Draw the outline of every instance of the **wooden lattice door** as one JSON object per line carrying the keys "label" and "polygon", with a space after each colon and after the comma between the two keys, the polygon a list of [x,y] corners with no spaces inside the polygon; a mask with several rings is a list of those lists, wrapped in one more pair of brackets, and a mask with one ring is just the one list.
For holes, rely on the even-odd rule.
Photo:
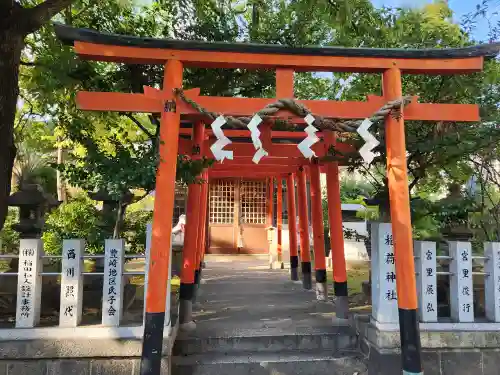
{"label": "wooden lattice door", "polygon": [[268,244],[266,227],[268,196],[266,180],[241,180],[239,188],[239,226],[238,247],[240,252],[249,253],[268,253]]}
{"label": "wooden lattice door", "polygon": [[266,253],[268,249],[266,226],[267,198],[267,185],[265,180],[236,180],[224,179],[210,182],[209,230],[210,238],[209,252],[214,253]]}
{"label": "wooden lattice door", "polygon": [[210,243],[209,252],[216,253],[227,253],[233,252],[236,247],[235,224],[236,183],[232,180],[216,180],[210,182],[209,197],[209,225]]}

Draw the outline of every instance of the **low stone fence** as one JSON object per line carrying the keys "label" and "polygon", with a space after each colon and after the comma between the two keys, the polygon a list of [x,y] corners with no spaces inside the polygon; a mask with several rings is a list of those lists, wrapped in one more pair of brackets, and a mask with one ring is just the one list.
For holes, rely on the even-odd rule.
{"label": "low stone fence", "polygon": [[[144,300],[147,288],[151,230],[149,225],[145,255],[126,255],[124,239],[110,239],[105,241],[105,255],[85,254],[85,241],[81,239],[69,239],[63,241],[62,256],[44,256],[42,239],[20,239],[19,255],[0,255],[4,259],[18,258],[19,271],[0,273],[0,284],[7,278],[17,278],[16,308],[13,328],[0,328],[0,374],[41,374],[45,375],[74,373],[83,374],[137,374],[142,346],[144,307],[135,312],[135,320],[124,319],[124,311],[131,298],[126,294],[129,278],[144,276]],[[169,373],[169,360],[177,329],[177,303],[169,282],[167,289],[166,313],[164,337],[164,374]],[[59,296],[58,323],[41,321],[41,309],[44,299],[54,297],[42,294],[43,277],[56,279],[55,285],[60,284]],[[84,277],[101,280],[97,283],[103,292],[92,296],[102,301],[92,301],[94,306],[99,304],[100,322],[82,323],[84,307]],[[103,269],[96,272],[84,272],[85,259],[103,260]],[[48,260],[61,263],[60,272],[44,272],[42,264]],[[144,260],[144,270],[126,270],[126,262],[132,260]],[[173,236],[173,248],[182,248],[183,234]]]}
{"label": "low stone fence", "polygon": [[[499,373],[496,363],[500,363],[500,243],[484,243],[484,254],[472,255],[472,244],[468,242],[448,241],[448,255],[437,255],[436,243],[415,241],[414,245],[421,339],[423,352],[424,374],[457,375],[474,373],[488,375]],[[391,227],[389,223],[372,224],[372,313],[370,318],[359,317],[355,318],[363,349],[370,359],[370,375],[400,373],[400,341],[394,252]],[[482,278],[484,283],[479,282]]]}

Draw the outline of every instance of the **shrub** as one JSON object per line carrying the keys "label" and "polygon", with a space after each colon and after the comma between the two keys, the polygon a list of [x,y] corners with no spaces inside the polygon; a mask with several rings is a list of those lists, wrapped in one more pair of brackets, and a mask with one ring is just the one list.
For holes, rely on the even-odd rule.
{"label": "shrub", "polygon": [[152,211],[140,211],[131,211],[126,213],[123,230],[121,237],[125,239],[126,243],[129,247],[129,252],[134,253],[145,253],[146,235],[146,228],[148,223],[151,222],[153,213]]}
{"label": "shrub", "polygon": [[62,241],[65,239],[85,239],[86,243],[86,252],[93,254],[104,252],[104,240],[107,236],[99,226],[100,222],[101,212],[94,206],[95,202],[83,195],[79,195],[66,203],[63,203],[49,214],[46,221],[42,238],[44,242],[44,249],[47,254],[60,255],[62,251]]}
{"label": "shrub", "polygon": [[9,208],[7,217],[3,228],[0,232],[0,243],[1,241],[0,250],[0,254],[18,254],[19,248],[19,234],[12,229],[12,225],[18,222],[18,209],[14,208]]}

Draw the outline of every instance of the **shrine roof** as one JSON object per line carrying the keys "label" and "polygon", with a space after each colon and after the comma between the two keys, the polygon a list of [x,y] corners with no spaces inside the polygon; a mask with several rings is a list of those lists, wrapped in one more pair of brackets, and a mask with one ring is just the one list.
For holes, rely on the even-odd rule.
{"label": "shrine roof", "polygon": [[58,39],[67,44],[72,44],[77,41],[97,44],[146,48],[169,49],[192,51],[250,53],[269,54],[321,56],[356,57],[401,58],[418,59],[445,59],[479,57],[493,58],[500,53],[500,43],[485,44],[456,48],[423,49],[375,48],[321,47],[317,46],[299,47],[293,47],[282,45],[243,43],[212,42],[185,40],[161,39],[113,34],[101,32],[92,29],[76,28],[61,24],[55,23],[55,29]]}

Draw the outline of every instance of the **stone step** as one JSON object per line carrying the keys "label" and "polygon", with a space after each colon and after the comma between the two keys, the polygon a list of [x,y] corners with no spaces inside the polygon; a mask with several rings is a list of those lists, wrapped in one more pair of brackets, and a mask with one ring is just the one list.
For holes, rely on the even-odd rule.
{"label": "stone step", "polygon": [[350,327],[335,327],[334,332],[315,332],[283,334],[285,333],[273,334],[271,329],[266,333],[247,335],[214,336],[216,335],[204,337],[183,337],[181,334],[177,339],[173,351],[174,355],[184,355],[184,356],[208,353],[221,353],[236,354],[240,352],[251,352],[255,353],[270,352],[311,350],[312,351],[323,351],[327,350],[333,352],[349,349],[355,349],[357,346],[357,337],[354,332]]}
{"label": "stone step", "polygon": [[275,375],[279,374],[294,375],[367,375],[368,373],[364,358],[357,351],[341,352],[334,354],[330,351],[300,351],[296,352],[288,351],[276,353],[243,353],[228,355],[213,354],[215,353],[172,358],[172,375]]}

